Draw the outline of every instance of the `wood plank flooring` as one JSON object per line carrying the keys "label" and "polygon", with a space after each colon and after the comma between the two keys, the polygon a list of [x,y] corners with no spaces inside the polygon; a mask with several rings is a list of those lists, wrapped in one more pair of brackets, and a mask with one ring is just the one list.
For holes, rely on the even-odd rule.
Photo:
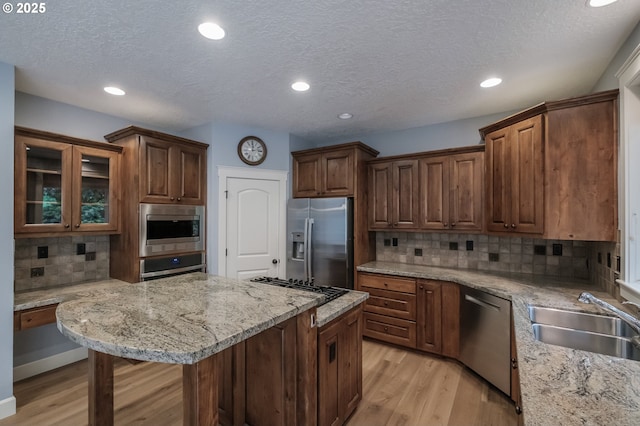
{"label": "wood plank flooring", "polygon": [[[517,416],[509,399],[457,362],[401,349],[366,340],[363,344],[363,400],[348,422],[348,426],[403,425],[411,426],[432,425],[517,425]],[[120,360],[115,363],[115,425],[158,425],[177,426],[182,424],[182,366],[151,363],[131,364]],[[87,424],[87,361],[82,361],[14,384],[14,394],[17,400],[17,415],[0,420],[0,426],[39,426],[52,425],[71,426]]]}

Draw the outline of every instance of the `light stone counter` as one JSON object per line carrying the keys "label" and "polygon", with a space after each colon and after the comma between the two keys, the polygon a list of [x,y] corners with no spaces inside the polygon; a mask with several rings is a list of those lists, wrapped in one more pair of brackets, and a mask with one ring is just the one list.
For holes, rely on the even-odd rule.
{"label": "light stone counter", "polygon": [[527,310],[528,304],[596,313],[602,313],[596,307],[578,302],[577,298],[581,291],[586,290],[618,307],[623,307],[607,294],[596,289],[589,282],[558,279],[522,274],[497,274],[386,262],[371,262],[357,267],[358,271],[448,281],[475,288],[511,300],[512,304],[521,388],[524,421],[527,426],[534,425],[640,425],[640,362],[623,359],[546,344],[535,340]]}
{"label": "light stone counter", "polygon": [[95,351],[125,358],[168,363],[193,364],[316,306],[323,297],[314,293],[237,280],[200,273],[184,275],[119,287],[102,291],[95,291],[92,295],[63,302],[56,310],[58,330],[72,341]]}

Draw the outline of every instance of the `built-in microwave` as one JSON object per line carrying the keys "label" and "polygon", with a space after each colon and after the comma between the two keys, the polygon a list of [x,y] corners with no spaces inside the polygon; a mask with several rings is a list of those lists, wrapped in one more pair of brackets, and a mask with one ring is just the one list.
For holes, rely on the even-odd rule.
{"label": "built-in microwave", "polygon": [[194,206],[167,204],[140,204],[140,257],[145,257],[166,254],[171,254],[204,251],[205,247],[205,206]]}

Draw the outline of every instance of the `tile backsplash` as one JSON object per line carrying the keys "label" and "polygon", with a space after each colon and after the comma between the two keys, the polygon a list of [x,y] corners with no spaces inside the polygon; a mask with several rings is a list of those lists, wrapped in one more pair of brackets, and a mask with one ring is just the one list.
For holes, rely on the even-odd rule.
{"label": "tile backsplash", "polygon": [[594,242],[590,261],[593,266],[593,282],[620,301],[620,292],[619,285],[614,281],[619,278],[620,267],[619,263],[620,251],[620,244],[615,242]]}
{"label": "tile backsplash", "polygon": [[[15,275],[14,290],[18,292],[105,279],[109,278],[109,236],[80,236],[76,237],[44,238],[15,239]],[[77,253],[83,251],[84,255]]]}
{"label": "tile backsplash", "polygon": [[451,267],[485,271],[500,271],[583,279],[591,279],[590,268],[593,243],[581,241],[566,241],[511,237],[503,237],[472,234],[430,233],[376,232],[376,260],[381,261],[390,261],[431,266]]}

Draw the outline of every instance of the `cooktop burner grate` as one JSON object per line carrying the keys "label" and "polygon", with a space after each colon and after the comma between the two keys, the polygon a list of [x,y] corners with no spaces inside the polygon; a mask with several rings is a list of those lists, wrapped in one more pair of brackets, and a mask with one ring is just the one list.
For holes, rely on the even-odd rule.
{"label": "cooktop burner grate", "polygon": [[258,282],[282,287],[291,288],[323,294],[325,297],[324,301],[319,306],[325,304],[349,292],[348,290],[340,288],[316,285],[312,282],[301,280],[291,279],[287,280],[278,278],[268,277],[257,277],[250,280],[253,282]]}

